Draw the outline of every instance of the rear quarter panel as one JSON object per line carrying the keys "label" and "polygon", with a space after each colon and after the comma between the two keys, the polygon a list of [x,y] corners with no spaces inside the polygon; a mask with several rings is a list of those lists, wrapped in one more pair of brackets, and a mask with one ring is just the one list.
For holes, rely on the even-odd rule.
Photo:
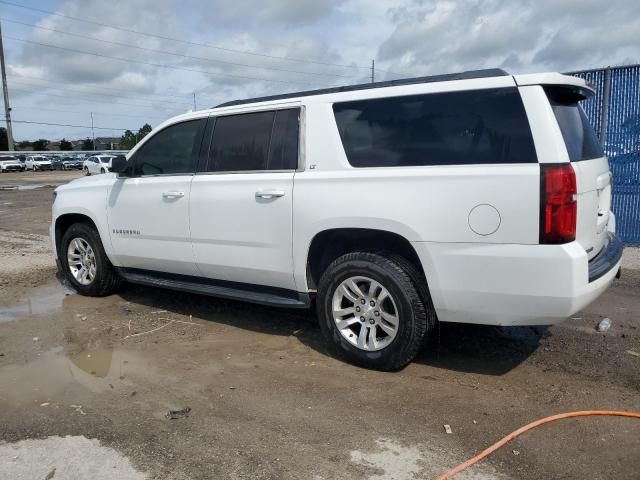
{"label": "rear quarter panel", "polygon": [[[306,170],[296,173],[294,183],[293,232],[294,264],[297,288],[306,292],[306,263],[309,247],[313,237],[323,230],[334,228],[366,228],[384,230],[398,234],[412,242],[457,243],[500,243],[533,244],[538,243],[539,195],[539,164],[431,166],[386,168],[354,168],[348,163],[337,128],[331,104],[309,104],[306,110]],[[477,234],[470,226],[470,214],[476,206],[489,206],[498,212],[497,228],[493,233]]]}

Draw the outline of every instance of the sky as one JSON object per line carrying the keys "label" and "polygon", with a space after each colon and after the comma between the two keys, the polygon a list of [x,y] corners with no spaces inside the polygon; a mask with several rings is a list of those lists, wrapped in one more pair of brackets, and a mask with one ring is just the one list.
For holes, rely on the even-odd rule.
{"label": "sky", "polygon": [[[640,62],[640,2],[634,0],[519,0],[117,0],[0,0],[0,12],[15,140],[91,138],[92,114],[96,136],[120,136],[124,129],[138,130],[145,122],[153,126],[170,117],[194,109],[204,109],[232,99],[367,82],[371,79],[371,61],[375,59],[375,80],[382,80],[485,68],[503,68],[512,73],[544,71],[568,71]],[[73,126],[56,126],[20,122],[56,123]]]}

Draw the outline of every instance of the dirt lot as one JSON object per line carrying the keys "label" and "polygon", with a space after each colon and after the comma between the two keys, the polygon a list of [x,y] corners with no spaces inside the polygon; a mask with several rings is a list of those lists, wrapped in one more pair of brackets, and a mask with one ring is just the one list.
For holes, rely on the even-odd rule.
{"label": "dirt lot", "polygon": [[[626,252],[623,276],[598,302],[561,325],[548,328],[499,328],[446,325],[412,365],[397,373],[372,372],[344,364],[327,353],[312,315],[129,285],[118,295],[100,299],[80,297],[56,283],[47,237],[52,187],[0,190],[0,478],[316,479],[431,479],[484,449],[502,436],[535,419],[562,412],[589,409],[640,411],[640,257],[637,250]],[[640,471],[640,421],[606,417],[564,420],[524,434],[458,478],[546,478],[637,479]],[[0,185],[45,185],[65,182],[78,172],[10,174],[0,176]],[[604,316],[612,318],[612,329],[602,334],[594,328]],[[169,420],[165,413],[190,406],[190,416]],[[451,425],[452,434],[445,433],[444,424]]]}

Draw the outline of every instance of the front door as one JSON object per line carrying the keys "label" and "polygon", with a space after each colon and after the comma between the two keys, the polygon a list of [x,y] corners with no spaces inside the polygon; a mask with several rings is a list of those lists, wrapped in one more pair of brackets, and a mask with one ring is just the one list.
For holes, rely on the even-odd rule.
{"label": "front door", "polygon": [[154,134],[137,149],[128,160],[126,177],[117,179],[109,192],[107,208],[112,247],[120,266],[155,271],[188,275],[197,275],[190,241],[189,224],[189,204],[191,184],[195,168],[195,157],[200,145],[202,133],[206,119],[199,119],[173,124]]}

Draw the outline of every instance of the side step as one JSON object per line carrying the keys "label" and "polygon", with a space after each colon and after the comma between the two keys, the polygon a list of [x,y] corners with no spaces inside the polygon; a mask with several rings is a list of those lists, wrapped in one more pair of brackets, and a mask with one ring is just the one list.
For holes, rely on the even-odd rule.
{"label": "side step", "polygon": [[202,278],[135,269],[117,268],[118,272],[124,280],[131,283],[169,289],[258,304],[291,308],[310,308],[310,298],[308,294],[283,289]]}

